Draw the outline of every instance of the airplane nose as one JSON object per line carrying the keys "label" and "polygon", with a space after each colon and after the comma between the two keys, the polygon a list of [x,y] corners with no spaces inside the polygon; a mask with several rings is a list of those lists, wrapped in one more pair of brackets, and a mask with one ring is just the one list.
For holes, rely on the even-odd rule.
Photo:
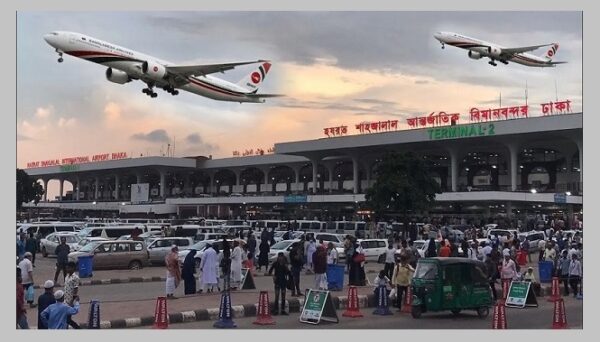
{"label": "airplane nose", "polygon": [[435,38],[439,40],[441,39],[442,35],[442,33],[440,32],[436,32],[434,35]]}
{"label": "airplane nose", "polygon": [[51,34],[45,34],[43,37],[43,38],[49,45],[54,46],[55,46],[56,38],[56,36]]}

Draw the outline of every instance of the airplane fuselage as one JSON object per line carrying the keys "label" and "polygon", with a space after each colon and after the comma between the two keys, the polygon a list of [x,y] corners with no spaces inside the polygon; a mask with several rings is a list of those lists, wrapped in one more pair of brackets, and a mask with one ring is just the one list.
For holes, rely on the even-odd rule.
{"label": "airplane fuselage", "polygon": [[542,57],[527,53],[518,53],[506,58],[502,58],[494,53],[495,51],[500,51],[505,47],[482,40],[451,32],[437,32],[434,36],[440,43],[461,48],[478,53],[482,57],[487,57],[493,60],[501,60],[508,61],[531,67],[555,67],[552,63]]}
{"label": "airplane fuselage", "polygon": [[202,96],[216,100],[234,102],[264,102],[264,99],[245,96],[252,93],[238,85],[210,75],[200,76],[187,76],[187,83],[180,85],[174,85],[166,80],[155,80],[147,79],[142,72],[142,63],[151,62],[167,66],[175,66],[175,64],[111,43],[75,32],[56,31],[43,37],[48,44],[55,48],[57,52],[63,53],[112,68],[126,73],[134,79],[139,79],[160,88],[166,87],[177,88]]}

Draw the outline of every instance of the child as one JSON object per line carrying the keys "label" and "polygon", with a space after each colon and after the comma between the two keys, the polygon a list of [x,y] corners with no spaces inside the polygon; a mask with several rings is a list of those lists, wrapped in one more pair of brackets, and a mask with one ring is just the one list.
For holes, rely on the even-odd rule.
{"label": "child", "polygon": [[533,283],[531,285],[531,287],[538,298],[541,294],[541,286],[536,280],[532,267],[529,267],[527,271],[522,275],[524,281]]}
{"label": "child", "polygon": [[391,290],[387,288],[390,284],[390,280],[386,275],[386,274],[385,270],[380,270],[379,275],[375,278],[373,283],[374,287],[374,293],[376,297],[377,298],[378,298],[379,292],[378,293],[379,286],[385,286],[386,290],[386,295],[389,295],[390,291]]}

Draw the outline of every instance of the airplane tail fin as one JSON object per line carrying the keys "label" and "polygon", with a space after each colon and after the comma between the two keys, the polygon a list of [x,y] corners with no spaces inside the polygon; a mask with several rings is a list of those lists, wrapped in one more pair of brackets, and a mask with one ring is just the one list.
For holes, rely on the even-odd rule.
{"label": "airplane tail fin", "polygon": [[552,60],[556,53],[559,47],[559,44],[557,43],[553,43],[547,51],[543,57],[549,62],[552,61]]}
{"label": "airplane tail fin", "polygon": [[237,84],[238,85],[249,90],[251,92],[256,92],[261,84],[264,80],[272,64],[268,62],[264,62],[261,64],[250,73],[240,80]]}

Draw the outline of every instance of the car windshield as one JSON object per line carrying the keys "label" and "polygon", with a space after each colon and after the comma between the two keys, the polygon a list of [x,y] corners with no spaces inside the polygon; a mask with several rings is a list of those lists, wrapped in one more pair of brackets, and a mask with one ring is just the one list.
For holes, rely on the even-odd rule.
{"label": "car windshield", "polygon": [[97,242],[92,242],[87,244],[79,250],[82,252],[91,252],[101,243]]}
{"label": "car windshield", "polygon": [[199,241],[201,242],[198,242],[189,247],[189,249],[192,249],[200,251],[203,250],[208,243],[209,242],[203,241]]}
{"label": "car windshield", "polygon": [[487,235],[493,236],[491,235],[502,236],[508,236],[512,234],[508,231],[493,230]]}
{"label": "car windshield", "polygon": [[432,280],[436,277],[438,272],[437,269],[437,265],[433,263],[418,263],[416,268],[414,277],[419,279]]}
{"label": "car windshield", "polygon": [[80,238],[78,236],[70,235],[61,235],[60,234],[59,239],[64,238],[66,239],[66,243],[76,243],[80,241]]}
{"label": "car windshield", "polygon": [[93,228],[89,227],[88,228],[84,228],[81,230],[80,230],[78,234],[82,237],[87,236],[88,236],[90,232],[91,232]]}
{"label": "car windshield", "polygon": [[418,242],[414,242],[414,247],[418,249],[422,249],[422,248],[425,244],[425,242],[424,241],[420,241]]}
{"label": "car windshield", "polygon": [[276,243],[270,247],[271,249],[280,250],[286,249],[286,248],[290,246],[290,245],[294,241],[286,240],[284,241],[283,241]]}

